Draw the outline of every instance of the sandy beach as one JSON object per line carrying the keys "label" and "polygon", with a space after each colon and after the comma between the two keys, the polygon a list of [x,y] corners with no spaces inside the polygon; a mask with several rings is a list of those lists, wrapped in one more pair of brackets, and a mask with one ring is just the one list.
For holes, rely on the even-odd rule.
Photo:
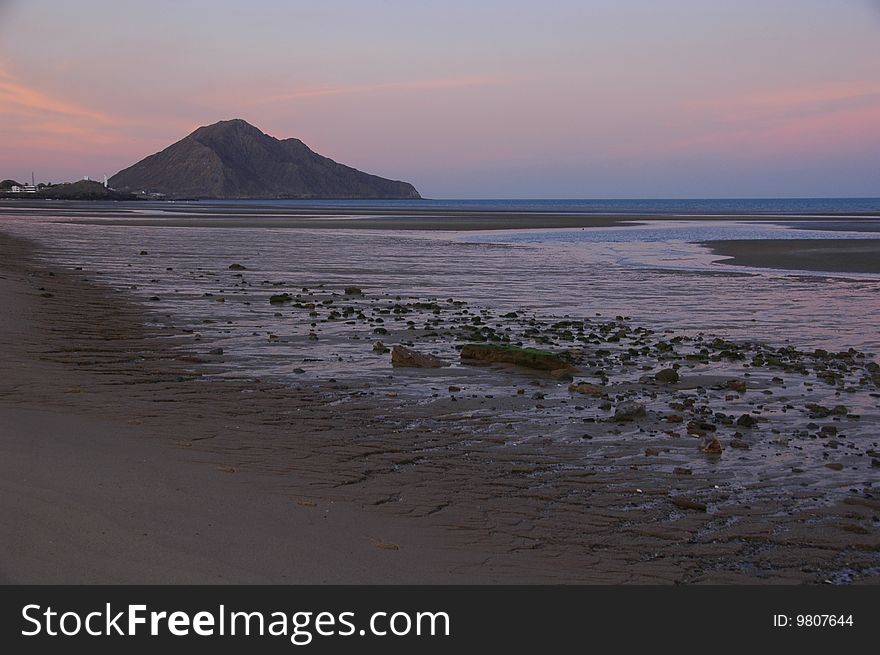
{"label": "sandy beach", "polygon": [[[209,407],[223,409],[215,393],[234,399],[242,389],[202,385],[176,353],[163,353],[156,336],[144,333],[137,320],[138,310],[107,290],[89,286],[81,277],[32,268],[26,244],[3,237],[0,291],[4,308],[0,324],[3,335],[0,446],[2,454],[2,557],[0,579],[4,583],[329,583],[356,582],[388,583],[486,580],[478,570],[458,572],[481,561],[481,553],[463,550],[447,532],[364,509],[356,503],[314,495],[310,480],[295,475],[282,478],[240,468],[241,457],[192,447],[218,433],[262,433],[261,418],[242,419],[253,411],[239,405],[212,416],[201,412]],[[308,404],[309,398],[289,397],[276,390],[273,405]],[[52,287],[52,307],[44,306],[39,288]],[[150,365],[132,367],[133,358],[147,355]],[[187,396],[186,408],[177,405],[181,392]]]}
{"label": "sandy beach", "polygon": [[[209,374],[217,362],[172,317],[136,301],[86,267],[50,266],[34,243],[2,236],[3,364],[0,398],[2,430],[4,556],[0,576],[6,582],[723,582],[878,582],[880,505],[870,489],[877,444],[869,439],[845,440],[844,431],[858,435],[874,416],[858,416],[854,408],[833,414],[835,386],[859,389],[848,405],[876,392],[869,361],[851,353],[823,355],[701,338],[690,355],[674,353],[690,341],[661,345],[640,328],[613,319],[587,328],[608,336],[599,393],[581,393],[543,374],[478,367],[454,369],[465,388],[490,377],[501,391],[482,395],[436,389],[429,403],[412,400],[396,386],[370,389],[344,378],[292,385],[242,376],[222,378]],[[626,355],[631,346],[651,349],[640,362],[652,372],[680,362],[682,379],[670,387],[636,377]],[[544,330],[553,344],[575,328],[570,324],[506,318],[509,327]],[[829,413],[820,418],[785,419],[785,407],[820,402]],[[363,315],[403,302],[375,294],[355,298]],[[767,457],[782,457],[777,474],[763,473],[745,483],[737,478]],[[304,292],[302,306],[342,300],[338,289]],[[634,419],[615,420],[616,409],[629,399],[648,404]],[[403,304],[413,318],[435,316],[432,304],[414,299]],[[808,369],[834,385],[796,391]],[[433,384],[416,370],[402,378],[411,390]],[[800,460],[783,439],[814,448],[816,454]],[[757,368],[744,379],[737,351]],[[471,320],[463,303],[446,321]],[[768,396],[782,394],[778,412],[767,413]],[[408,337],[434,341],[439,327]],[[752,410],[758,429],[736,418]],[[389,324],[389,343],[407,337]],[[715,456],[710,441],[716,433],[724,453]],[[849,489],[826,483],[844,475]],[[559,440],[549,436],[562,429],[573,437]],[[480,311],[484,322],[506,320]]]}
{"label": "sandy beach", "polygon": [[880,273],[880,240],[869,239],[853,240],[840,239],[834,240],[792,240],[739,240],[717,241],[705,244],[716,254],[732,258],[723,260],[725,263],[744,266],[812,271],[824,271],[854,273]]}

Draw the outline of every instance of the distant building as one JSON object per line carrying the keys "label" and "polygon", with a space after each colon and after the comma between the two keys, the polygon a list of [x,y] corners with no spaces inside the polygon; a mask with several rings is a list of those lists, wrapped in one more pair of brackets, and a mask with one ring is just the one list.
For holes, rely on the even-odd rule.
{"label": "distant building", "polygon": [[13,185],[11,188],[11,193],[37,193],[37,186],[33,185],[25,185],[21,186],[17,185]]}

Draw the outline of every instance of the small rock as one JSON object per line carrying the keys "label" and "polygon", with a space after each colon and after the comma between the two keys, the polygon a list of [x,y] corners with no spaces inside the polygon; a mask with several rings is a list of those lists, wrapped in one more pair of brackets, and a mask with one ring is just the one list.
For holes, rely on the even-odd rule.
{"label": "small rock", "polygon": [[737,438],[733,438],[730,443],[730,447],[737,449],[742,449],[746,450],[750,449],[749,444],[745,441],[741,439]]}
{"label": "small rock", "polygon": [[704,443],[701,449],[703,453],[714,455],[718,455],[722,453],[723,449],[721,443],[717,438],[713,437]]}
{"label": "small rock", "polygon": [[383,354],[389,352],[389,348],[381,341],[376,341],[373,345],[372,350],[377,353]]}
{"label": "small rock", "polygon": [[345,295],[361,295],[363,294],[362,290],[358,287],[354,286],[346,287],[344,291]]}
{"label": "small rock", "polygon": [[843,464],[839,463],[828,463],[824,466],[832,470],[839,471],[843,469]]}
{"label": "small rock", "polygon": [[619,404],[615,410],[614,421],[621,422],[633,421],[646,416],[646,409],[644,404],[633,401],[626,401]]}
{"label": "small rock", "polygon": [[247,270],[246,267],[238,263],[234,263],[230,265],[229,265],[228,269],[230,270],[234,270],[238,271]]}
{"label": "small rock", "polygon": [[450,365],[436,356],[419,352],[401,345],[395,345],[391,352],[392,366],[399,367],[428,368],[438,368]]}
{"label": "small rock", "polygon": [[461,389],[459,386],[451,385],[447,388],[449,392],[456,393],[461,391]]}
{"label": "small rock", "polygon": [[659,456],[662,452],[660,449],[649,447],[648,446],[645,450],[645,456]]}
{"label": "small rock", "polygon": [[225,351],[221,348],[215,348],[210,350],[209,349],[209,354],[212,355],[223,355]]}
{"label": "small rock", "polygon": [[688,423],[687,428],[688,434],[694,435],[700,437],[705,436],[710,432],[715,432],[717,429],[716,425],[705,421],[693,420]]}
{"label": "small rock", "polygon": [[678,373],[675,369],[669,368],[660,371],[654,375],[654,379],[659,383],[664,384],[675,384],[679,382],[680,378]]}
{"label": "small rock", "polygon": [[750,428],[754,427],[758,423],[757,419],[753,416],[749,414],[742,414],[737,420],[735,425],[746,428]]}
{"label": "small rock", "polygon": [[676,475],[692,475],[692,470],[688,468],[684,467],[675,467],[672,472]]}
{"label": "small rock", "polygon": [[576,384],[570,384],[568,387],[569,392],[593,396],[599,396],[603,395],[605,391],[604,388],[598,385],[587,383],[578,383]]}

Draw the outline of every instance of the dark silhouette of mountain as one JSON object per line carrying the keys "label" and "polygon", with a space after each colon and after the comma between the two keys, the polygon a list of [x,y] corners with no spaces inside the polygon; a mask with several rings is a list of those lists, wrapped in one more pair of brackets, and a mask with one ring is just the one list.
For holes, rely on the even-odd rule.
{"label": "dark silhouette of mountain", "polygon": [[108,181],[112,188],[125,191],[158,193],[173,197],[234,199],[239,198],[340,198],[361,199],[420,198],[412,184],[378,177],[335,162],[312,151],[300,140],[293,138],[280,140],[265,134],[244,120],[234,119],[199,128],[183,139],[112,176]]}

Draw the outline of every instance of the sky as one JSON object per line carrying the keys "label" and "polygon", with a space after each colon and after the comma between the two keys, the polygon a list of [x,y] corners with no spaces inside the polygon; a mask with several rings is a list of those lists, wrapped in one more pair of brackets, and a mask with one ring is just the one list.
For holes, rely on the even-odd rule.
{"label": "sky", "polygon": [[880,0],[712,0],[370,1],[134,1],[0,0],[0,178],[57,182],[114,173],[180,139],[200,125],[241,117],[277,138],[297,137],[321,154],[372,173],[412,182],[426,198],[623,198],[880,196]]}

